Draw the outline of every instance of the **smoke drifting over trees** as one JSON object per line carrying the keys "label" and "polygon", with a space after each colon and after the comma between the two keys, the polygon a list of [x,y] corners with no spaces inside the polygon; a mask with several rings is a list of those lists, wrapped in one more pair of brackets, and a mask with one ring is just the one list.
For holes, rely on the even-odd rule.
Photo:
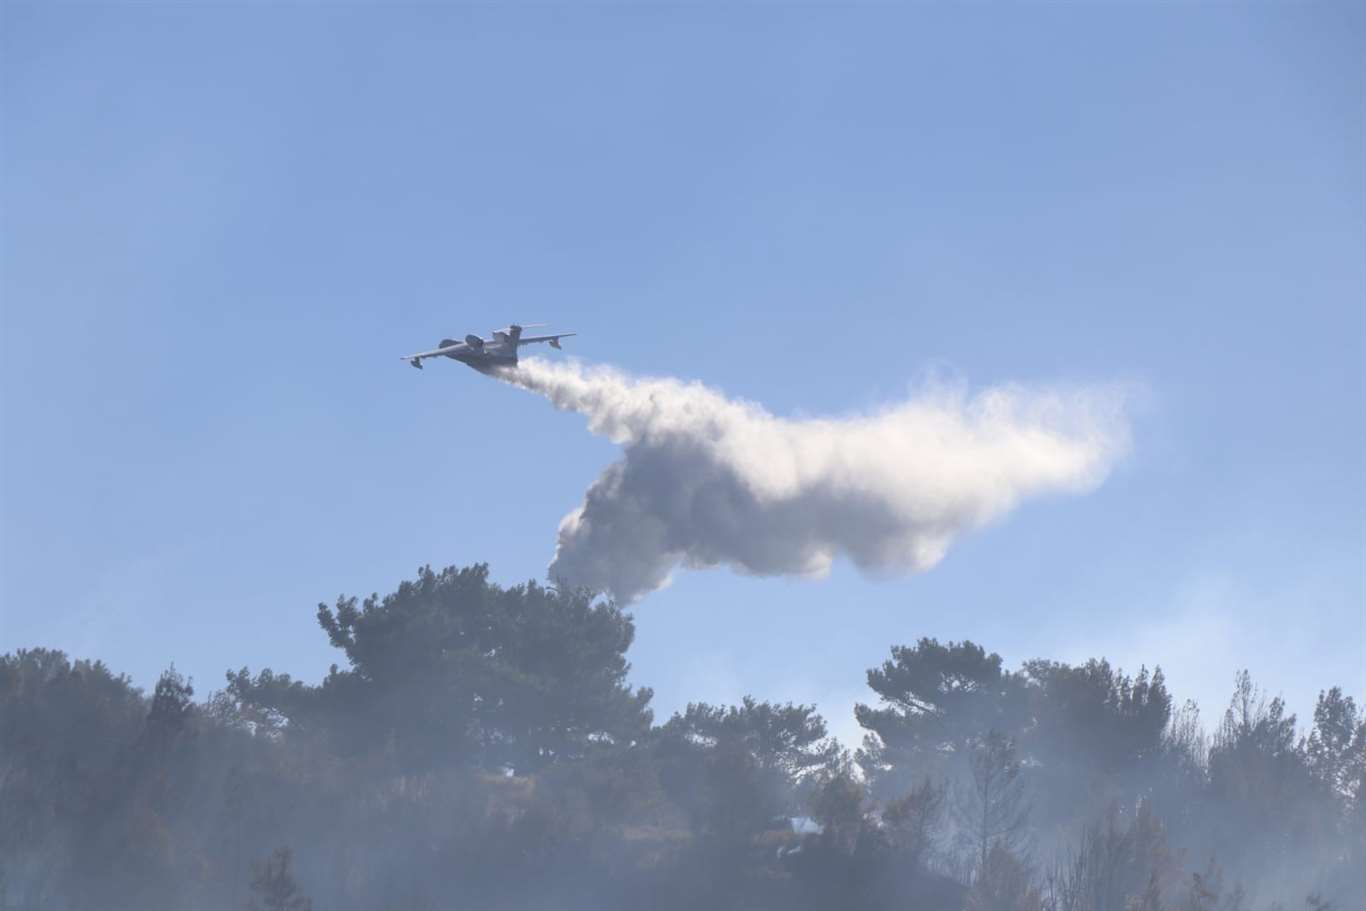
{"label": "smoke drifting over trees", "polygon": [[651,692],[627,683],[632,617],[581,591],[491,584],[485,566],[421,572],[390,595],[318,606],[319,626],[339,653],[339,664],[316,686],[268,669],[230,671],[224,689],[203,697],[171,668],[148,697],[104,665],[37,648],[0,655],[0,908],[49,911],[195,909],[827,908],[968,911],[1233,911],[1361,908],[1366,890],[1366,716],[1341,689],[1325,689],[1309,724],[1301,725],[1245,675],[1233,682],[1231,704],[1207,733],[1194,706],[1179,707],[1158,669],[1126,673],[1098,659],[1077,666],[1039,659],[1013,669],[976,643],[923,640],[892,647],[888,661],[866,672],[869,699],[856,712],[867,738],[852,755],[831,739],[816,707],[746,699],[734,706],[694,704],[659,724],[650,712]]}
{"label": "smoke drifting over trees", "polygon": [[499,378],[548,397],[555,407],[585,414],[590,430],[622,445],[625,454],[590,485],[582,505],[563,519],[549,576],[609,593],[626,604],[666,584],[674,568],[726,566],[761,575],[823,575],[840,555],[870,570],[919,571],[936,565],[957,535],[998,519],[1030,495],[1088,490],[1100,483],[1126,448],[1128,435],[1119,394],[1103,390],[1031,390],[1013,386],[990,389],[972,397],[943,389],[867,414],[841,418],[785,419],[701,385],[670,379],[631,377],[611,369],[528,359]]}

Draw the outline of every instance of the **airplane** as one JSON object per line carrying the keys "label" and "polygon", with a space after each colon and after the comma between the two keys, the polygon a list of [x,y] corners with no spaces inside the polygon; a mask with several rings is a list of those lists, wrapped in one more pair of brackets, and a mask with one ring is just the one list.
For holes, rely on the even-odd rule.
{"label": "airplane", "polygon": [[494,331],[492,339],[485,339],[473,334],[466,335],[464,341],[441,339],[438,348],[402,357],[415,368],[422,369],[422,359],[442,356],[457,360],[481,372],[487,372],[498,367],[516,367],[519,346],[547,341],[553,348],[561,349],[560,339],[577,334],[572,332],[549,335],[525,337],[521,333],[528,328],[538,328],[548,324],[513,325]]}

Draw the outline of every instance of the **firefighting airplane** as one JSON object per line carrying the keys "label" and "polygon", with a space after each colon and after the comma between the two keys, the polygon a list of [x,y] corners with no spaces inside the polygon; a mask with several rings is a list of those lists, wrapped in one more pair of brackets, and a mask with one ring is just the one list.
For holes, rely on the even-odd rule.
{"label": "firefighting airplane", "polygon": [[556,349],[561,349],[560,339],[577,334],[573,332],[550,335],[523,337],[522,332],[528,328],[537,328],[548,324],[513,324],[503,329],[494,330],[492,339],[485,339],[473,334],[466,335],[464,341],[442,339],[436,349],[402,357],[415,368],[422,369],[424,359],[442,356],[459,361],[483,373],[498,367],[515,367],[518,360],[518,348],[523,345],[542,342],[547,342]]}

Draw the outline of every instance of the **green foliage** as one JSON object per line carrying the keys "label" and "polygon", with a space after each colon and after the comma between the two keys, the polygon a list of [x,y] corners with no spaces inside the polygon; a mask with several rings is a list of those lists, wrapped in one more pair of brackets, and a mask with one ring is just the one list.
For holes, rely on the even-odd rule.
{"label": "green foliage", "polygon": [[1031,739],[1055,752],[1086,752],[1100,772],[1115,773],[1151,759],[1161,748],[1163,735],[1172,716],[1172,703],[1160,668],[1150,676],[1144,667],[1134,679],[1112,668],[1106,660],[1091,660],[1076,668],[1054,661],[1034,660],[1025,663],[1025,674],[1030,686],[1035,723]]}
{"label": "green foliage", "polygon": [[671,718],[658,732],[655,749],[660,761],[660,774],[666,793],[689,813],[693,827],[731,844],[771,827],[778,817],[798,811],[799,794],[807,780],[838,761],[839,746],[828,737],[824,722],[810,705],[775,705],[745,697],[739,706],[719,707],[696,702]]}
{"label": "green foliage", "polygon": [[815,771],[827,768],[838,759],[839,747],[828,735],[824,720],[816,713],[814,706],[760,702],[746,695],[737,706],[712,706],[702,703],[689,704],[684,712],[673,716],[661,731],[662,738],[680,740],[707,747],[730,743],[740,746],[763,771],[778,775],[793,785]]}
{"label": "green foliage", "polygon": [[146,720],[146,734],[156,748],[168,749],[191,729],[196,709],[193,699],[194,690],[191,684],[172,667],[161,675],[156,686]]}
{"label": "green foliage", "polygon": [[1245,670],[1237,677],[1234,695],[1213,740],[1208,761],[1209,794],[1212,800],[1228,809],[1217,817],[1221,829],[1215,835],[1214,849],[1220,854],[1231,854],[1249,831],[1257,831],[1266,856],[1258,862],[1278,864],[1307,850],[1321,851],[1334,836],[1332,800],[1323,788],[1316,787],[1305,754],[1296,746],[1295,715],[1287,715],[1281,698],[1266,699]]}
{"label": "green foliage", "polygon": [[1173,716],[1172,701],[1160,668],[1151,674],[1144,667],[1132,678],[1103,660],[1092,660],[1075,667],[1060,662],[1038,660],[1025,662],[1023,675],[1028,685],[1028,724],[1022,725],[1016,741],[1023,758],[1030,764],[1030,789],[1041,796],[1039,824],[1066,825],[1068,820],[1100,814],[1113,802],[1131,804],[1152,794],[1154,776],[1166,774],[1165,736]]}
{"label": "green foliage", "polygon": [[275,725],[325,737],[330,747],[346,755],[382,753],[401,769],[422,770],[453,758],[484,769],[532,772],[557,762],[577,760],[600,748],[638,743],[650,731],[649,689],[632,690],[624,683],[629,666],[624,657],[635,633],[630,618],[611,604],[595,603],[589,593],[546,588],[533,583],[504,589],[489,582],[486,565],[433,572],[428,566],[385,598],[373,594],[358,606],[356,598],[339,598],[333,608],[318,605],[318,620],[333,645],[346,653],[347,669],[334,667],[320,686],[310,687],[265,669],[253,679],[245,669],[229,677],[229,692],[248,710]]}
{"label": "green foliage", "polygon": [[[1229,710],[1208,742],[1192,706],[1175,712],[1160,670],[1131,677],[1103,662],[1030,661],[1014,672],[977,644],[920,640],[867,674],[877,707],[857,707],[868,737],[853,763],[812,707],[746,698],[734,706],[695,704],[652,727],[649,691],[627,685],[631,617],[587,595],[532,583],[503,589],[475,567],[421,572],[386,597],[342,598],[317,610],[320,627],[342,657],[319,684],[268,670],[231,672],[226,690],[197,702],[191,684],[170,668],[147,697],[104,666],[38,648],[0,656],[0,898],[7,909],[143,911],[258,909],[355,909],[690,908],[1017,911],[1266,911],[1271,896],[1307,911],[1347,908],[1366,891],[1366,722],[1354,701],[1335,688],[1321,694],[1310,732],[1301,738],[1280,700],[1267,699],[1242,674]],[[263,845],[293,845],[260,861],[251,862]],[[1049,875],[1034,860],[1053,850]]]}
{"label": "green foliage", "polygon": [[101,662],[74,661],[58,650],[31,649],[0,656],[0,866],[6,871],[8,900],[23,908],[63,894],[78,896],[87,892],[88,865],[100,839],[90,821],[106,819],[118,801],[124,778],[123,763],[141,735],[147,705],[126,676],[112,674]]}
{"label": "green foliage", "polygon": [[1346,822],[1349,827],[1361,813],[1366,797],[1366,714],[1359,713],[1355,701],[1344,695],[1339,687],[1334,687],[1320,694],[1315,708],[1313,728],[1303,746],[1304,758],[1309,771],[1319,785],[1343,802]]}
{"label": "green foliage", "polygon": [[865,791],[863,786],[848,770],[839,769],[826,776],[815,789],[810,799],[811,817],[822,826],[822,832],[827,841],[846,853],[852,852],[866,824]]}
{"label": "green foliage", "polygon": [[881,700],[883,708],[855,705],[857,722],[871,733],[856,759],[877,790],[883,796],[903,792],[917,777],[954,775],[962,770],[961,760],[969,744],[986,729],[1011,733],[1024,716],[1025,695],[1023,679],[1003,670],[1001,657],[971,642],[941,644],[933,638],[923,638],[913,647],[893,646],[891,660],[867,672],[867,684]]}
{"label": "green foliage", "polygon": [[940,829],[944,816],[948,788],[927,779],[903,796],[887,803],[881,813],[882,830],[900,864],[909,869],[918,871],[929,869],[940,847]]}

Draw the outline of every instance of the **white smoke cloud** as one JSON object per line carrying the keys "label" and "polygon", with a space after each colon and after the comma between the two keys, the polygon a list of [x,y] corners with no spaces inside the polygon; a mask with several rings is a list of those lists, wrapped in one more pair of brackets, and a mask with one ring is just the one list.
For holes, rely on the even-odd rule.
{"label": "white smoke cloud", "polygon": [[1115,390],[1031,390],[1015,386],[994,387],[969,397],[960,390],[934,389],[874,412],[837,418],[784,418],[695,382],[630,376],[608,368],[527,358],[516,369],[497,372],[500,379],[546,396],[556,408],[585,414],[590,430],[621,445],[625,454],[590,485],[582,505],[562,519],[550,577],[606,592],[627,603],[667,584],[675,567],[701,568],[725,565],[750,574],[822,577],[840,555],[865,570],[914,572],[934,567],[957,535],[1003,516],[1024,497],[1053,492],[1084,492],[1098,485],[1127,447],[1128,433],[1122,398]]}

